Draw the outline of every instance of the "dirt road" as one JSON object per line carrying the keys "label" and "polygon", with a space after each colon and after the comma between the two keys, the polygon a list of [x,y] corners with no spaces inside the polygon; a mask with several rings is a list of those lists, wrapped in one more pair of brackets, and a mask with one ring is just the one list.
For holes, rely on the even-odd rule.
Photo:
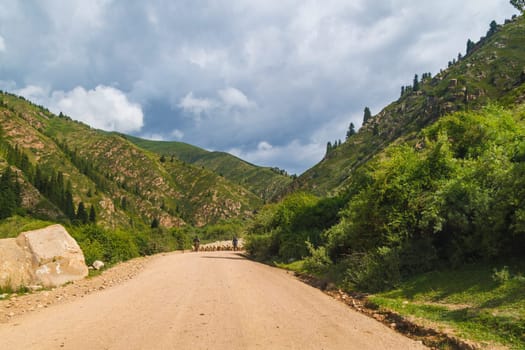
{"label": "dirt road", "polygon": [[298,281],[289,273],[247,260],[231,252],[169,254],[151,259],[140,273],[132,279],[107,289],[15,318],[8,323],[0,324],[0,349],[249,349],[423,349],[423,345],[402,336],[385,326],[352,310],[321,292]]}

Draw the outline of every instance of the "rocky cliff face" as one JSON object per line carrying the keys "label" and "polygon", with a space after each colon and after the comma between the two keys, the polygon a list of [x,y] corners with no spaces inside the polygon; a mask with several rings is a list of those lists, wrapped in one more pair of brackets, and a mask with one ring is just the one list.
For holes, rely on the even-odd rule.
{"label": "rocky cliff face", "polygon": [[77,243],[61,225],[53,225],[43,229],[25,232],[21,233],[16,239],[8,239],[0,240],[0,287],[17,289],[23,286],[35,286],[54,287],[72,281],[81,279],[87,276],[88,272],[83,253]]}

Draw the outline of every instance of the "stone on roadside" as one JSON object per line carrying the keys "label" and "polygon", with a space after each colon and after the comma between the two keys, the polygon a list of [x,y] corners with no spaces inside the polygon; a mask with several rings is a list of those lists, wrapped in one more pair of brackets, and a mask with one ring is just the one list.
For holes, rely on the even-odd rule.
{"label": "stone on roadside", "polygon": [[100,261],[101,260],[97,260],[93,262],[92,267],[97,270],[98,270],[102,269],[105,265],[104,262]]}

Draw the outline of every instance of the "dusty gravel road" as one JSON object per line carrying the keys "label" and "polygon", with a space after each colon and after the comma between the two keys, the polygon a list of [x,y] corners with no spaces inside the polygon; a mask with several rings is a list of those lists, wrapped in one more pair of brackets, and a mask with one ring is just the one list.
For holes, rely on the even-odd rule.
{"label": "dusty gravel road", "polygon": [[298,281],[289,273],[249,261],[232,252],[168,254],[151,259],[137,276],[116,286],[21,316],[0,325],[0,349],[302,349],[423,349],[423,345],[404,337],[374,320],[353,311],[344,305],[319,291]]}

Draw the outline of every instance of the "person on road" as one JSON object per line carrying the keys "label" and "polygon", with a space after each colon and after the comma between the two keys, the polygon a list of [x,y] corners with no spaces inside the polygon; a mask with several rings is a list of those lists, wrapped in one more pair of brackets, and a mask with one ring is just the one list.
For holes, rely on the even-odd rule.
{"label": "person on road", "polygon": [[233,250],[236,251],[237,251],[238,247],[238,239],[235,235],[232,240]]}
{"label": "person on road", "polygon": [[199,251],[200,242],[200,238],[199,240],[198,236],[195,236],[193,240],[194,251],[197,252]]}

